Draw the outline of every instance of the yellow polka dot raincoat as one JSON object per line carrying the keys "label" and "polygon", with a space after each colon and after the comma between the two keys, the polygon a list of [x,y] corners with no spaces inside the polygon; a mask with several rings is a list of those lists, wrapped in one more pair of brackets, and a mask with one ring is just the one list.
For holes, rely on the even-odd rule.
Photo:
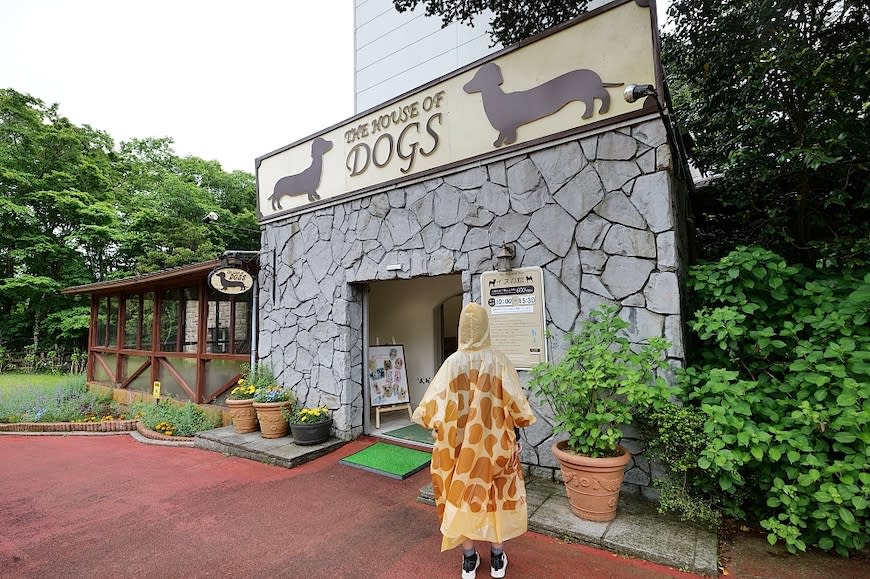
{"label": "yellow polka dot raincoat", "polygon": [[461,312],[458,334],[459,350],[447,359],[437,373],[414,414],[414,420],[425,428],[434,430],[436,436],[431,463],[433,486],[443,537],[441,551],[459,546],[465,538],[499,543],[523,534],[527,529],[527,504],[522,472],[516,453],[515,427],[524,427],[533,423],[535,418],[520,384],[516,370],[505,355],[491,347],[487,312],[482,306],[471,302]]}

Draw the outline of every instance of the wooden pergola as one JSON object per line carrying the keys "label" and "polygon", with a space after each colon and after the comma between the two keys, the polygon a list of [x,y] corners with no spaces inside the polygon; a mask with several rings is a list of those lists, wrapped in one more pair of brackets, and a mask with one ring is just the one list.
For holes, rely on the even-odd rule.
{"label": "wooden pergola", "polygon": [[252,291],[235,295],[221,294],[208,285],[208,273],[220,264],[219,259],[133,277],[66,288],[61,292],[67,295],[91,294],[91,305],[87,376],[89,382],[124,390],[151,393],[154,381],[161,381],[161,394],[202,404],[222,402],[241,374],[243,364],[250,363],[254,339],[254,297]]}

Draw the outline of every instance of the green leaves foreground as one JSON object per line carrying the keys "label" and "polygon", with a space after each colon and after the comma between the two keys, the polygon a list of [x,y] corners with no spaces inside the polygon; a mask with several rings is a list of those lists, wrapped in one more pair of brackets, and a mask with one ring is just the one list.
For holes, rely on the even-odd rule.
{"label": "green leaves foreground", "polygon": [[689,276],[699,307],[690,326],[700,340],[699,359],[680,378],[686,402],[705,416],[705,444],[696,462],[703,474],[693,482],[698,492],[715,494],[724,512],[730,516],[759,520],[771,543],[782,539],[790,551],[804,551],[809,544],[846,555],[867,545],[870,532],[870,473],[868,467],[870,404],[870,274],[858,277],[825,277],[802,267],[788,266],[780,256],[758,248],[739,248],[717,263],[693,267]]}

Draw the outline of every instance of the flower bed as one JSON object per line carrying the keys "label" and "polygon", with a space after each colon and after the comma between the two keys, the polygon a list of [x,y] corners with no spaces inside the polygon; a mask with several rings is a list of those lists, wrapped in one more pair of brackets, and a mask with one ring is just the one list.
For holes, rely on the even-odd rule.
{"label": "flower bed", "polygon": [[178,436],[171,436],[150,429],[141,422],[137,421],[135,429],[139,434],[146,438],[153,440],[172,442],[185,443],[188,445],[193,445],[194,437]]}
{"label": "flower bed", "polygon": [[137,420],[112,420],[96,422],[56,422],[44,423],[34,422],[0,423],[0,432],[23,433],[29,433],[76,432],[128,432],[136,429]]}

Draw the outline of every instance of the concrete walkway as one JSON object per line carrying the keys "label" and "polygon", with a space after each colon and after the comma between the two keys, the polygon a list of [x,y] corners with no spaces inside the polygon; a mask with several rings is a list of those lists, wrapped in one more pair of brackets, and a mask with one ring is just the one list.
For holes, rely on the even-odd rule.
{"label": "concrete walkway", "polygon": [[[528,479],[527,489],[531,530],[561,539],[588,545],[697,573],[718,576],[717,557],[718,540],[715,533],[702,530],[668,516],[657,514],[655,505],[634,494],[625,491],[621,494],[617,519],[608,523],[596,523],[582,520],[572,513],[562,484],[538,479]],[[196,447],[276,465],[291,468],[335,450],[346,443],[333,439],[320,445],[306,447],[293,444],[292,438],[264,439],[257,433],[237,435],[232,427],[226,427],[198,434],[195,441]],[[417,501],[434,505],[431,484],[421,488]]]}

